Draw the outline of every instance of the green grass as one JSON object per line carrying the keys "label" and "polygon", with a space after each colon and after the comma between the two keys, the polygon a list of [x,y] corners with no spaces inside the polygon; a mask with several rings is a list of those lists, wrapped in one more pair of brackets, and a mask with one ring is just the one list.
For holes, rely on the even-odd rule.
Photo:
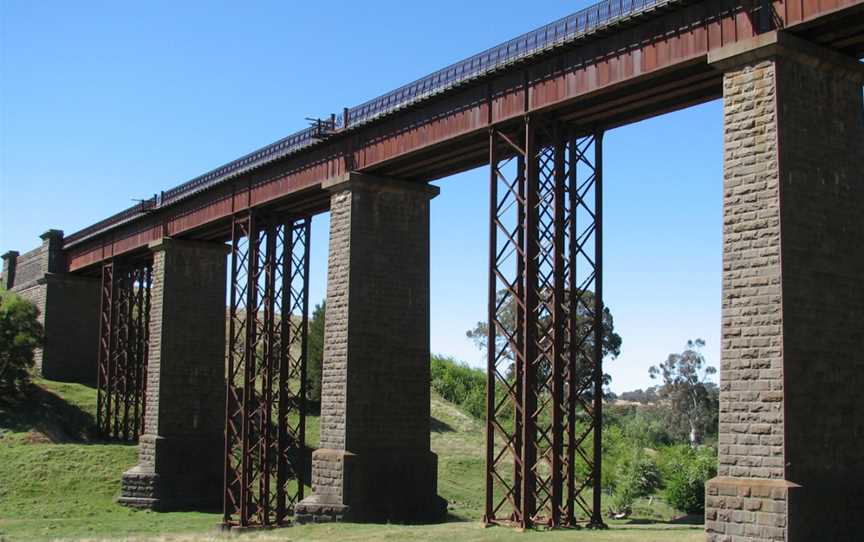
{"label": "green grass", "polygon": [[[95,406],[95,390],[86,386],[38,380],[33,394],[12,408],[0,404],[0,541],[72,539],[150,539],[197,540],[222,538],[215,529],[221,518],[220,514],[189,512],[161,513],[131,510],[116,504],[121,473],[136,463],[136,446],[98,442],[91,433]],[[522,540],[526,538],[547,541],[567,540],[601,542],[621,541],[660,542],[704,540],[701,526],[667,524],[677,513],[661,503],[638,503],[635,523],[614,522],[610,531],[584,531],[520,532],[506,527],[482,528],[479,522],[483,504],[483,424],[436,396],[431,404],[433,418],[432,447],[439,457],[439,493],[449,502],[450,522],[427,526],[367,525],[350,524],[297,526],[276,531],[254,532],[242,537],[251,540]],[[318,417],[307,419],[307,442],[313,446],[317,444]]]}
{"label": "green grass", "polygon": [[158,534],[164,532],[200,532],[212,527],[219,520],[214,514],[140,512],[119,506],[114,501],[119,491],[119,481],[121,473],[136,463],[136,447],[132,445],[98,443],[92,435],[96,398],[95,390],[87,386],[36,380],[37,385],[26,401],[18,403],[12,408],[0,404],[0,539],[29,540]]}

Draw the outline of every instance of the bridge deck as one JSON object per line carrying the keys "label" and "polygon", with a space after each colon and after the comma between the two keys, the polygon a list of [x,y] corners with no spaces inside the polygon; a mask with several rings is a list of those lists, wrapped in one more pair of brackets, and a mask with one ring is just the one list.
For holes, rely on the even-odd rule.
{"label": "bridge deck", "polygon": [[864,0],[774,0],[770,13],[751,0],[708,0],[696,3],[678,0],[608,0],[460,62],[277,142],[67,237],[64,244],[69,271],[84,270],[114,256],[133,252],[166,235],[199,239],[226,238],[230,215],[252,207],[314,213],[326,210],[329,204],[321,183],[352,170],[417,180],[432,180],[487,163],[487,127],[506,124],[528,113],[549,113],[587,128],[610,128],[717,98],[721,93],[721,74],[706,63],[708,52],[780,27],[855,56],[864,53]]}

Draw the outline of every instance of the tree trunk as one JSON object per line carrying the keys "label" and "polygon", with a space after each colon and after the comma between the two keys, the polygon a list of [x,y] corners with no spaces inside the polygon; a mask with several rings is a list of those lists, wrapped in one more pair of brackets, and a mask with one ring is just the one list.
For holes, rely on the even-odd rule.
{"label": "tree trunk", "polygon": [[701,438],[696,422],[692,420],[689,421],[690,427],[690,434],[689,436],[690,440],[690,444],[692,448],[696,448],[700,444]]}

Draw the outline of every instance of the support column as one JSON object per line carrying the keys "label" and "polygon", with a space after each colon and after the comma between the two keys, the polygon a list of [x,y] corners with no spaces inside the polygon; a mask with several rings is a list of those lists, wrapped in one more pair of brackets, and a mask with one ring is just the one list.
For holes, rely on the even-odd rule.
{"label": "support column", "polygon": [[14,287],[15,281],[15,271],[17,263],[17,259],[20,254],[16,251],[9,251],[2,255],[3,265],[3,270],[1,275],[0,273],[0,285],[8,291]]}
{"label": "support column", "polygon": [[139,464],[123,474],[120,503],[131,506],[163,510],[174,509],[217,509],[221,508],[224,454],[226,283],[226,255],[229,248],[222,244],[164,239],[150,245],[154,257],[153,262],[144,432],[139,439]]}
{"label": "support column", "polygon": [[313,452],[312,467],[313,496],[303,500],[295,509],[296,521],[411,521],[443,519],[447,504],[437,496],[437,456],[430,451],[429,300],[429,200],[439,192],[436,187],[352,173],[332,186],[330,238],[321,419],[321,448]]}
{"label": "support column", "polygon": [[96,374],[96,353],[94,346],[98,331],[99,291],[99,280],[94,278],[70,274],[64,272],[63,232],[59,230],[49,230],[40,236],[42,243],[40,247],[21,255],[13,251],[4,255],[4,268],[2,286],[35,304],[39,311],[39,319],[45,329],[45,343],[33,354],[37,370],[45,378],[62,381],[94,382]]}
{"label": "support column", "polygon": [[864,105],[861,98],[864,69],[857,61],[783,34],[770,33],[753,40],[749,48],[737,45],[710,58],[724,73],[724,250],[719,452],[718,477],[707,483],[706,528],[708,540],[797,541],[857,539],[861,530],[853,527],[864,511],[864,463],[861,459],[864,424],[861,384],[864,373],[864,251]]}

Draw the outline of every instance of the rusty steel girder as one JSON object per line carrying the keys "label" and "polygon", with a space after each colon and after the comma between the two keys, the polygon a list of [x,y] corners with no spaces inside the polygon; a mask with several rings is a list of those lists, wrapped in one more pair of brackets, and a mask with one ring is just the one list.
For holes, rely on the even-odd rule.
{"label": "rusty steel girder", "polygon": [[143,430],[145,407],[147,365],[149,342],[150,294],[152,283],[152,261],[133,261],[113,260],[102,266],[100,322],[97,379],[97,433],[102,437],[127,441],[136,441]]}
{"label": "rusty steel girder", "polygon": [[487,381],[486,496],[484,521],[488,523],[513,523],[520,526],[603,526],[600,505],[600,488],[603,358],[601,134],[579,135],[563,123],[526,115],[518,130],[490,129],[490,248]]}
{"label": "rusty steel girder", "polygon": [[234,218],[232,229],[231,274],[226,412],[224,507],[224,524],[234,527],[267,526],[285,524],[304,493],[305,410],[310,217],[286,218],[248,213]]}

